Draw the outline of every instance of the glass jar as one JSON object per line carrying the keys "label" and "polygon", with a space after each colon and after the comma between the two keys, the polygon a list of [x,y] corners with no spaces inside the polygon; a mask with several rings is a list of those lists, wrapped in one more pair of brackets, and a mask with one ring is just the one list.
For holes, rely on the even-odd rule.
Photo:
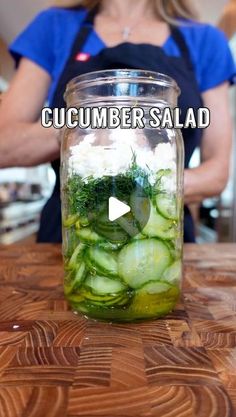
{"label": "glass jar", "polygon": [[62,143],[61,168],[61,189],[63,232],[63,249],[65,274],[64,285],[65,295],[72,309],[94,319],[109,321],[133,321],[163,317],[173,310],[179,298],[182,274],[183,216],[183,140],[179,130],[150,127],[150,109],[154,107],[161,109],[176,107],[179,90],[174,80],[164,75],[152,72],[133,70],[112,70],[103,72],[96,72],[77,77],[68,84],[65,96],[68,107],[80,108],[99,107],[138,107],[144,110],[145,118],[145,126],[134,129],[108,128],[99,129],[85,128],[66,129]]}

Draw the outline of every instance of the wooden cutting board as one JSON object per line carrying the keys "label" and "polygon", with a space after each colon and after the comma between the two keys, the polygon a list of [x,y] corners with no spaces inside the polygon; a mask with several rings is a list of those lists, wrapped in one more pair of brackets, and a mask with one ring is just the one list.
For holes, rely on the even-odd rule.
{"label": "wooden cutting board", "polygon": [[0,417],[132,417],[236,417],[236,245],[186,246],[185,251],[185,276],[182,301],[173,313],[164,319],[140,324],[104,324],[84,319],[70,311],[63,296],[62,281],[63,273],[59,246],[51,245],[20,246],[0,247]]}

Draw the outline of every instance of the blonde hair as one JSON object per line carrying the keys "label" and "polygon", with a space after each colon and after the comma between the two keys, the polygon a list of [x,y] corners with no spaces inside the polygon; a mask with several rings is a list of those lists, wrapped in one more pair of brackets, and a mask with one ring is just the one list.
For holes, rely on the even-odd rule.
{"label": "blonde hair", "polygon": [[[157,15],[161,18],[166,22],[170,24],[178,25],[179,23],[177,19],[181,18],[191,20],[195,20],[198,18],[198,14],[193,5],[192,0],[149,0],[153,2]],[[93,9],[101,4],[101,0],[57,0],[56,2],[57,6],[64,7],[74,7],[78,6],[83,7],[89,10]]]}

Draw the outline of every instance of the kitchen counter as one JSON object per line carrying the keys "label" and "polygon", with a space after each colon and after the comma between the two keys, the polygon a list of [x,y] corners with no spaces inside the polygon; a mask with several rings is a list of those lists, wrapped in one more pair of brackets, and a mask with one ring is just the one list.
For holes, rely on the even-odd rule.
{"label": "kitchen counter", "polygon": [[192,246],[185,246],[185,275],[182,300],[174,312],[164,319],[137,324],[105,324],[87,320],[71,312],[63,296],[62,282],[63,272],[59,246],[53,245],[15,246],[0,247],[0,417],[84,417],[234,417],[236,413],[236,244]]}

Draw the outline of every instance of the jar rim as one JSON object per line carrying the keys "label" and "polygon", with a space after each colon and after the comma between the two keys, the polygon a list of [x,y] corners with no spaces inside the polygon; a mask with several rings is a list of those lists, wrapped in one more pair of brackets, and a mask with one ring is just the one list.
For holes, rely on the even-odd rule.
{"label": "jar rim", "polygon": [[136,69],[111,69],[109,70],[105,70],[95,71],[80,75],[72,79],[68,82],[64,96],[65,100],[76,88],[79,89],[85,87],[91,87],[96,85],[100,82],[107,84],[113,82],[127,82],[134,81],[146,83],[152,83],[159,86],[169,88],[173,88],[178,96],[180,93],[180,89],[178,85],[174,79],[169,76],[165,74],[153,71],[144,70]]}

